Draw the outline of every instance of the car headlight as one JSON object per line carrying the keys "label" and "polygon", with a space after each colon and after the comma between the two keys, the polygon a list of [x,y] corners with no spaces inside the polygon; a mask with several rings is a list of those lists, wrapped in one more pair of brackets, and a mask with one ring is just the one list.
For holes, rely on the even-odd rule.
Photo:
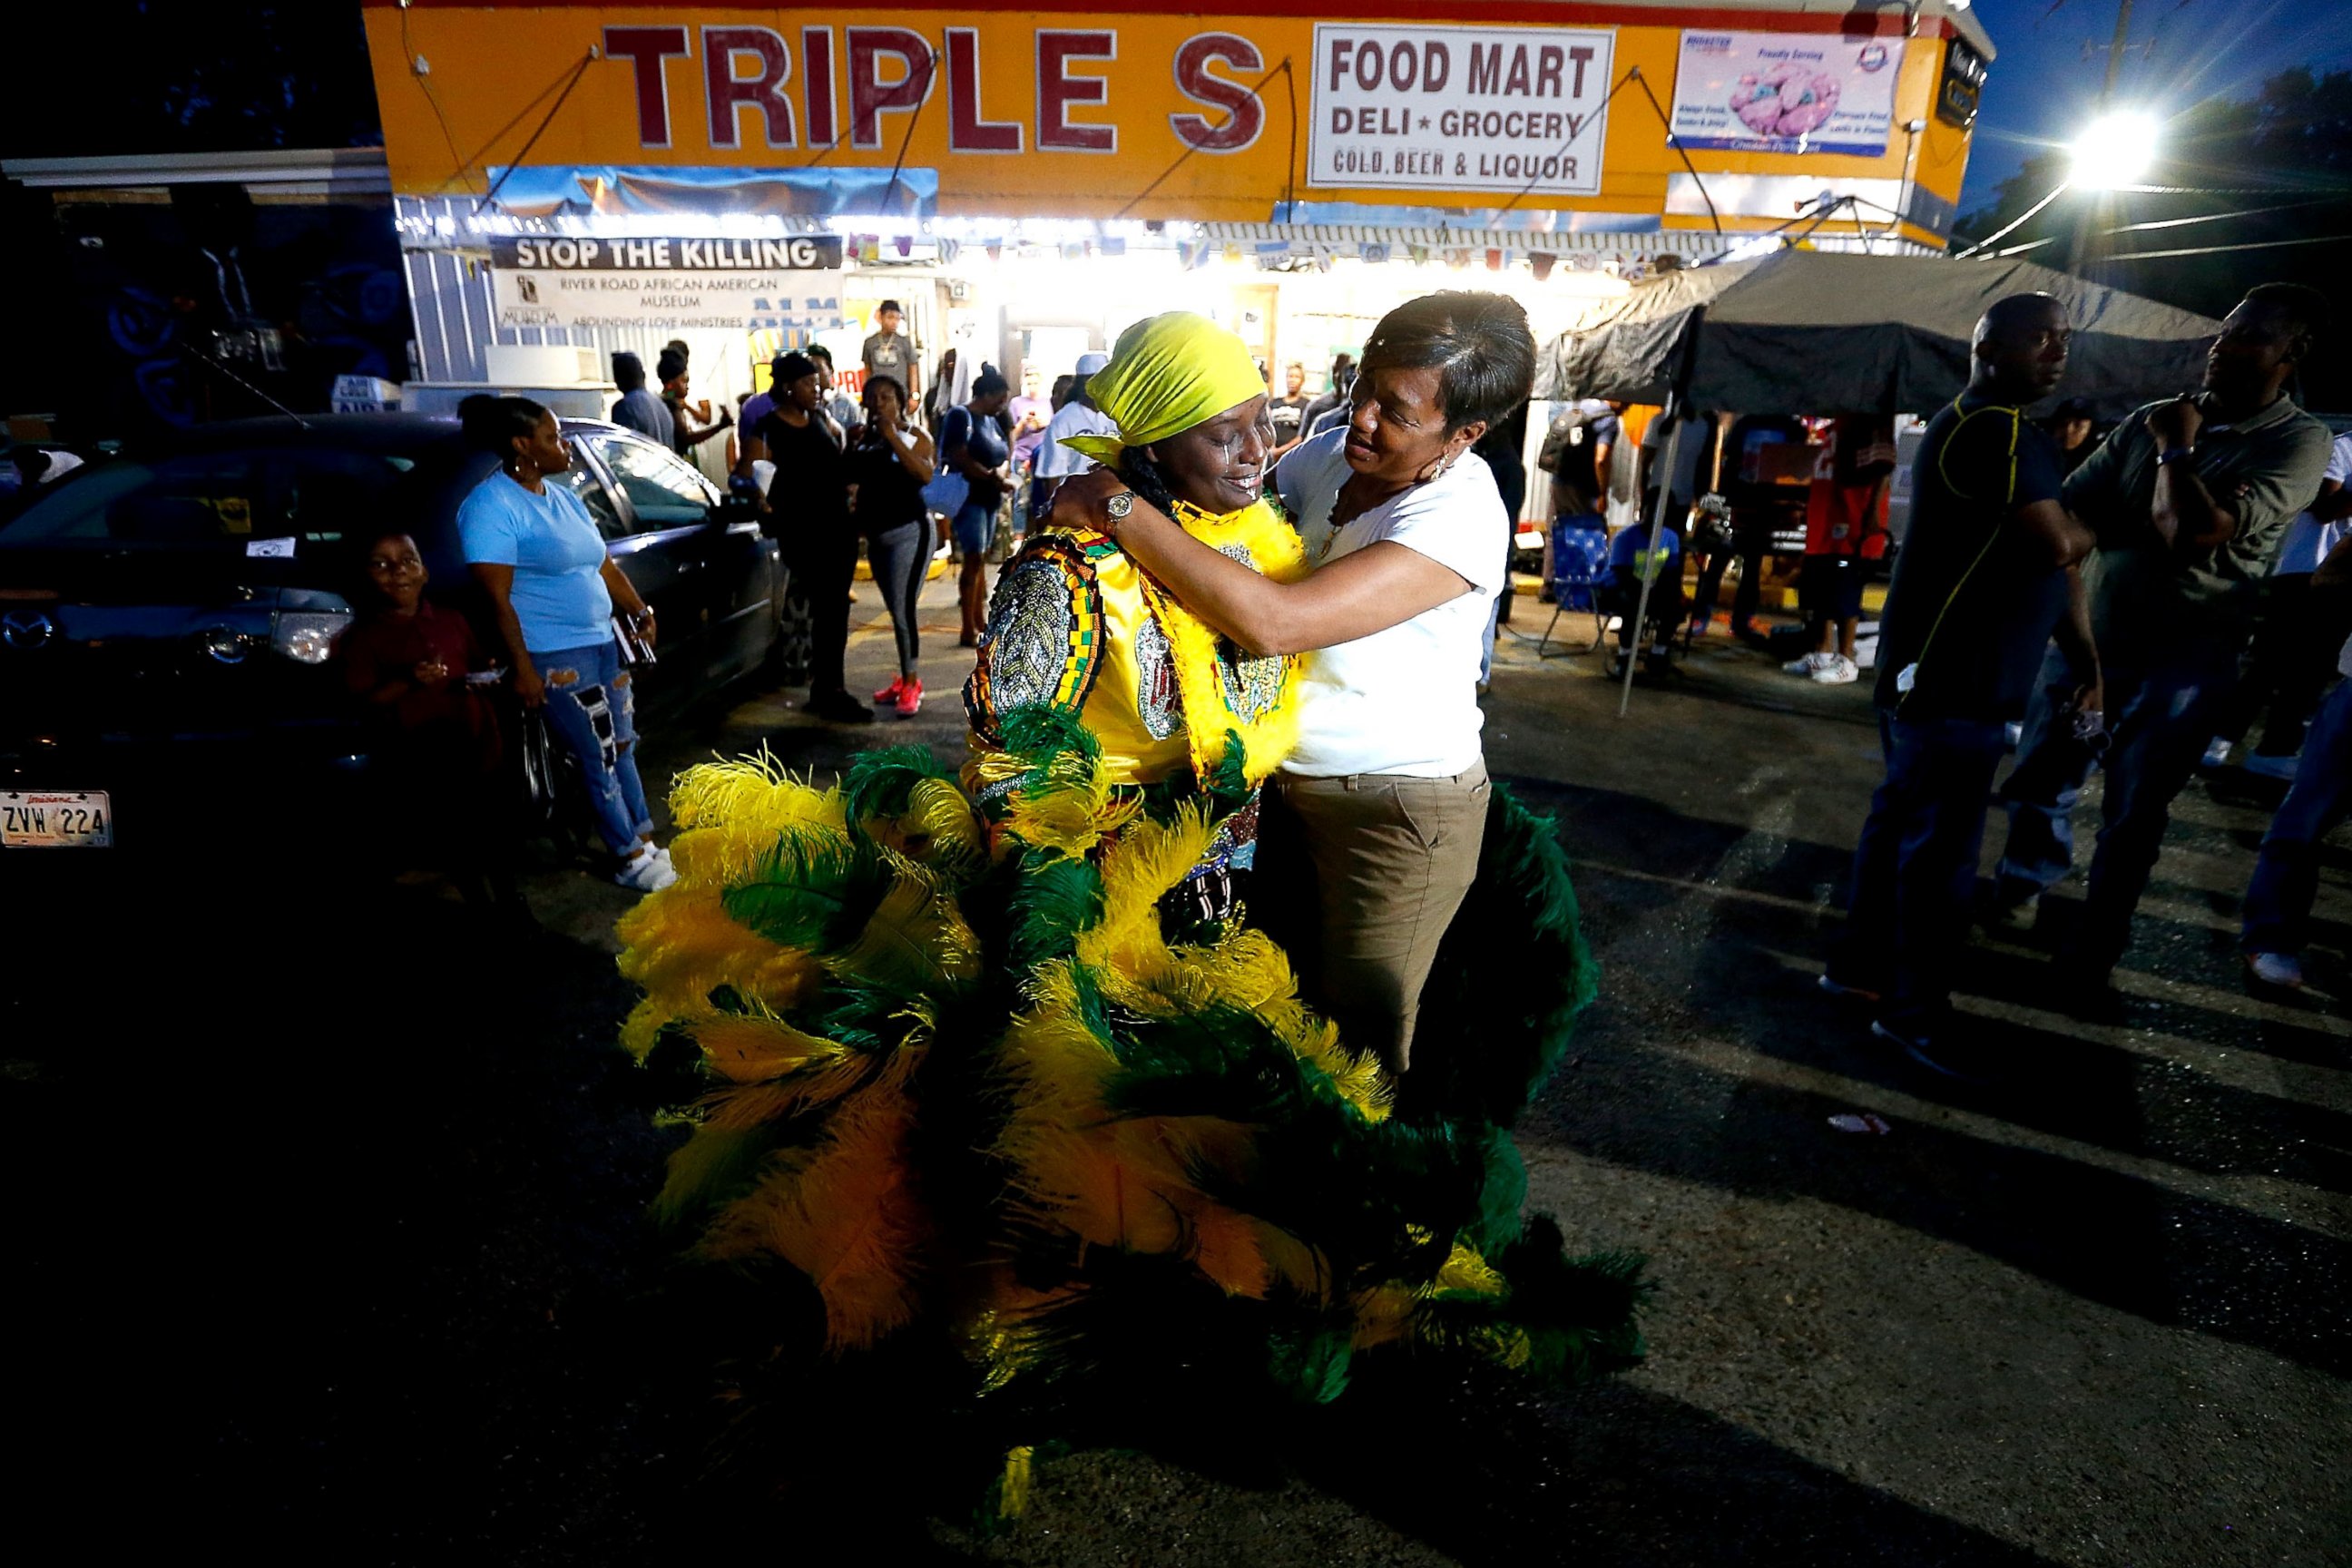
{"label": "car headlight", "polygon": [[281,654],[305,665],[320,665],[329,658],[335,637],[354,619],[351,612],[281,612],[273,618],[272,646]]}

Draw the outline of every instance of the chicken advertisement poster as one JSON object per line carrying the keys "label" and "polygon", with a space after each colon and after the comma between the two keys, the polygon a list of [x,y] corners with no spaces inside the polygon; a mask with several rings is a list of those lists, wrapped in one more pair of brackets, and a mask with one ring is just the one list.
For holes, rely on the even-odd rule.
{"label": "chicken advertisement poster", "polygon": [[1903,44],[1901,39],[1685,31],[1682,35],[1672,120],[1675,137],[1685,148],[1779,153],[1827,153],[1881,156],[1887,149]]}

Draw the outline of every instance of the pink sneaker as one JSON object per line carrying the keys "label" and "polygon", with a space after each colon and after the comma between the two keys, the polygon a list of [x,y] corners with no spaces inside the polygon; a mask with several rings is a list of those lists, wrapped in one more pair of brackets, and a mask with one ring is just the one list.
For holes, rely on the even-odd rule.
{"label": "pink sneaker", "polygon": [[911,717],[918,713],[921,705],[923,690],[921,680],[918,678],[910,680],[902,679],[898,687],[895,698],[896,712],[902,717]]}
{"label": "pink sneaker", "polygon": [[889,685],[874,692],[873,700],[877,704],[892,703],[897,701],[900,696],[905,683],[903,676],[894,679]]}

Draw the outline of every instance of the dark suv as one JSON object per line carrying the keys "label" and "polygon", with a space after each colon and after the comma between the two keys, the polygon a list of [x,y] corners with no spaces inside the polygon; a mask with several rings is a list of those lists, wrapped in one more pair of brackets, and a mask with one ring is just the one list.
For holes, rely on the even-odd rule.
{"label": "dark suv", "polygon": [[[455,420],[419,415],[362,415],[248,421],[209,426],[164,452],[126,457],[68,475],[0,529],[0,842],[11,848],[55,844],[156,844],[194,830],[251,843],[289,816],[347,812],[368,769],[368,731],[327,659],[334,637],[351,620],[365,542],[377,529],[396,525],[414,535],[432,574],[431,596],[486,625],[457,540],[456,510],[494,462],[463,445]],[[657,719],[768,663],[778,639],[782,570],[751,512],[667,449],[609,424],[568,419],[562,428],[574,462],[564,475],[605,534],[611,552],[660,617],[658,661],[639,670],[639,713]]]}

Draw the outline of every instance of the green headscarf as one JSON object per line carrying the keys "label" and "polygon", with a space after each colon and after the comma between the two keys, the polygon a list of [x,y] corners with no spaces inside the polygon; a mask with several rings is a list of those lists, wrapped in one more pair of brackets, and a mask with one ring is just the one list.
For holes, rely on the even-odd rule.
{"label": "green headscarf", "polygon": [[1142,447],[1187,430],[1266,391],[1265,383],[1242,340],[1204,317],[1188,312],[1170,312],[1139,321],[1119,335],[1108,366],[1089,378],[1086,393],[1097,410],[1118,426],[1119,436],[1066,436],[1061,444],[1114,468],[1125,446]]}

